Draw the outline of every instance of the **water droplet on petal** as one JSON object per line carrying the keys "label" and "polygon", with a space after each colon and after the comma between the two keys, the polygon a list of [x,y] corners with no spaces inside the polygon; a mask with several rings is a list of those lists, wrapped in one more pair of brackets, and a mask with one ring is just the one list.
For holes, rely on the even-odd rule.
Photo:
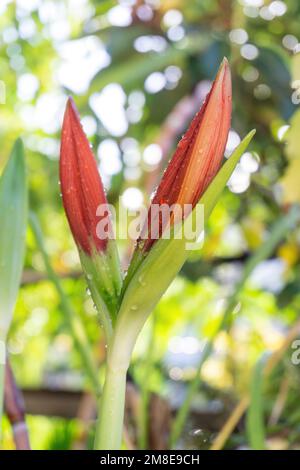
{"label": "water droplet on petal", "polygon": [[146,286],[146,282],[143,280],[143,276],[139,276],[138,280],[141,285],[142,286]]}

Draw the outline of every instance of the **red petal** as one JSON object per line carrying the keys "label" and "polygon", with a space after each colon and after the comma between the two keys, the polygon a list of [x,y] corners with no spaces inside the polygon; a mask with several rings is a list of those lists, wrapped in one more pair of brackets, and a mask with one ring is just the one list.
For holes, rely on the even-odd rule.
{"label": "red petal", "polygon": [[[211,89],[200,111],[194,118],[188,130],[179,143],[175,152],[164,174],[153,199],[151,205],[167,204],[168,206],[190,204],[194,207],[220,168],[229,132],[231,116],[231,78],[228,62],[224,59]],[[148,238],[142,248],[146,251],[151,247],[155,240]],[[165,227],[160,224],[159,232],[160,237]],[[147,223],[150,230],[150,210]],[[144,227],[143,236],[148,227]]]}
{"label": "red petal", "polygon": [[96,162],[88,141],[83,131],[75,105],[71,97],[67,104],[62,131],[60,159],[60,177],[63,202],[72,233],[76,242],[85,252],[90,254],[93,246],[98,250],[105,250],[107,240],[103,240],[96,236],[96,228],[100,218],[96,216],[97,207],[101,204],[107,204],[105,193],[98,170]]}

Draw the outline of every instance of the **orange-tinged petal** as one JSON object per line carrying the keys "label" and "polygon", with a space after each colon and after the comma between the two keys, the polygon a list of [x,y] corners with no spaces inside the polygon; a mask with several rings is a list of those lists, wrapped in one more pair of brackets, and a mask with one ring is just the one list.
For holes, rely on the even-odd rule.
{"label": "orange-tinged petal", "polygon": [[[220,168],[224,153],[230,127],[232,105],[231,76],[228,61],[224,59],[209,93],[199,112],[194,118],[188,130],[179,143],[173,157],[166,170],[151,202],[151,206],[165,204],[169,206],[176,204],[183,206],[189,203],[193,209]],[[149,236],[143,245],[144,252],[150,249],[155,240]],[[142,232],[142,239],[147,229],[150,234],[150,208],[147,223]],[[165,228],[160,222],[159,235],[160,237]],[[175,214],[173,222],[177,222]]]}

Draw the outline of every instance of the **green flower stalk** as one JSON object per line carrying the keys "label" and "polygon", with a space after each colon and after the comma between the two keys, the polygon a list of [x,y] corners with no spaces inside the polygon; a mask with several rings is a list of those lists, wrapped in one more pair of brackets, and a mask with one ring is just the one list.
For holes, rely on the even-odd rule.
{"label": "green flower stalk", "polygon": [[[197,212],[200,203],[204,208],[204,223],[208,219],[240,157],[247,147],[254,133],[250,133],[241,143],[227,162],[221,167],[230,125],[231,113],[231,80],[228,62],[224,59],[209,93],[200,111],[195,117],[172,158],[153,198],[123,285],[116,253],[115,241],[111,239],[111,229],[108,223],[108,238],[104,240],[103,233],[97,233],[96,215],[99,203],[106,204],[106,198],[91,150],[81,128],[73,102],[68,103],[63,127],[60,168],[63,200],[69,223],[79,250],[82,264],[90,286],[89,275],[95,279],[91,291],[101,317],[105,317],[109,327],[105,382],[99,406],[99,414],[95,440],[95,449],[120,449],[122,438],[126,377],[133,349],[139,334],[149,315],[186,260],[189,254],[188,242],[196,242],[203,231],[203,223],[198,223]],[[164,206],[170,210],[168,219],[161,218],[160,210]],[[189,211],[177,211],[188,205]],[[192,228],[196,224],[196,231]]]}
{"label": "green flower stalk", "polygon": [[25,241],[27,218],[27,191],[23,145],[21,140],[17,140],[14,146],[8,162],[2,174],[0,181],[0,293],[0,403],[0,430],[1,426],[4,377],[5,353],[5,345],[8,332],[11,322],[19,288],[23,266],[25,247]]}

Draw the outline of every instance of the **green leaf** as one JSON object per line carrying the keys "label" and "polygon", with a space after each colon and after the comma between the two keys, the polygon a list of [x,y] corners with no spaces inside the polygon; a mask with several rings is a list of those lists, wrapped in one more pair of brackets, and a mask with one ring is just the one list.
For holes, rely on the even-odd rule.
{"label": "green leaf", "polygon": [[1,229],[0,234],[0,339],[5,340],[10,324],[18,292],[22,272],[25,247],[25,239],[27,219],[27,190],[25,172],[24,152],[21,140],[17,140],[14,146],[9,160],[0,179],[0,225]]}
{"label": "green leaf", "polygon": [[254,368],[253,374],[252,376],[250,389],[251,399],[247,414],[246,427],[250,445],[253,450],[263,450],[265,447],[265,430],[263,412],[263,378],[266,361],[269,355],[268,353],[264,353],[257,362]]}
{"label": "green leaf", "polygon": [[[189,227],[191,223],[190,219],[194,217],[196,208],[182,224],[178,224],[174,231],[173,236],[169,239],[162,238],[155,243],[148,254],[143,258],[136,257],[129,269],[127,282],[116,324],[116,330],[129,331],[133,347],[135,341],[149,314],[153,309],[179,271],[186,260],[189,254],[187,247],[187,240],[185,237],[175,238],[179,231],[186,234],[185,227]],[[240,144],[222,167],[198,203],[204,206],[204,222],[206,223],[236,165],[253,137],[255,131],[251,131]],[[203,230],[203,225],[196,228],[195,241]]]}
{"label": "green leaf", "polygon": [[277,107],[283,118],[287,120],[290,118],[297,108],[293,103],[290,97],[290,84],[292,80],[291,74],[289,69],[289,65],[281,48],[276,47],[272,46],[273,47],[260,47],[258,57],[254,60],[254,64],[259,71],[263,81],[269,85],[272,91],[273,99],[276,101]]}

